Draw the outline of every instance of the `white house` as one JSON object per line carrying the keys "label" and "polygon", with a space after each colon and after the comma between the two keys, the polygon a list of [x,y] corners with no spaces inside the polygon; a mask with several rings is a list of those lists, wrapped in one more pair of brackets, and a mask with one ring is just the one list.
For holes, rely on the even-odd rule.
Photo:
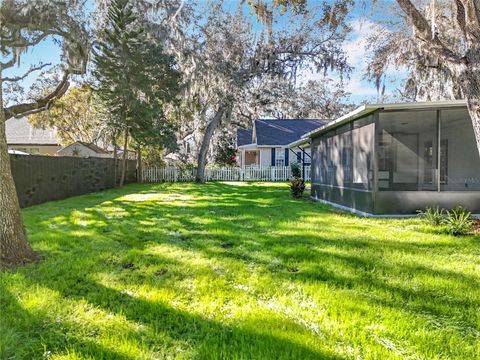
{"label": "white house", "polygon": [[310,164],[310,146],[296,146],[295,142],[301,139],[303,135],[328,123],[328,120],[308,119],[283,119],[279,120],[271,119],[259,119],[254,122],[253,129],[237,129],[237,161],[240,166],[287,166],[294,162]]}

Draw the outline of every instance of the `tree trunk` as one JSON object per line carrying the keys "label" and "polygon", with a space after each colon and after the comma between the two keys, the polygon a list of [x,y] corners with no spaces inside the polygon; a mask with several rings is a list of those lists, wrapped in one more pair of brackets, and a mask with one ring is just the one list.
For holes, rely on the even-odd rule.
{"label": "tree trunk", "polygon": [[116,140],[116,138],[115,136],[113,140],[114,150],[113,158],[114,160],[114,180],[113,184],[115,188],[117,185],[117,175],[118,157],[118,148]]}
{"label": "tree trunk", "polygon": [[142,183],[143,183],[143,171],[142,160],[141,149],[140,145],[137,149],[137,182]]}
{"label": "tree trunk", "polygon": [[37,255],[33,250],[28,241],[21,215],[20,208],[11,169],[10,161],[6,139],[5,126],[5,114],[3,108],[1,73],[0,68],[0,103],[2,106],[0,109],[0,205],[0,268],[24,264],[37,259]]}
{"label": "tree trunk", "polygon": [[207,126],[202,141],[200,150],[198,154],[197,167],[195,182],[199,183],[203,183],[205,180],[205,174],[206,160],[208,151],[210,144],[211,139],[215,131],[218,127],[221,122],[225,110],[224,105],[220,105],[214,116]]}
{"label": "tree trunk", "polygon": [[126,172],[127,158],[128,148],[127,150],[129,133],[128,126],[125,130],[124,137],[124,147],[122,157],[122,165],[120,182],[119,186],[122,187],[124,186]]}
{"label": "tree trunk", "polygon": [[460,86],[465,97],[467,101],[468,108],[472,123],[479,155],[480,157],[480,71],[475,71],[475,69],[467,69],[462,74],[459,78]]}

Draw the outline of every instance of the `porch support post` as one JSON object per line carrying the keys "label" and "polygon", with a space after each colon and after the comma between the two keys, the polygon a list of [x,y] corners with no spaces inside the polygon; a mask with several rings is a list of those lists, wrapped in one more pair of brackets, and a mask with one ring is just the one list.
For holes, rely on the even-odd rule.
{"label": "porch support post", "polygon": [[376,207],[376,197],[378,190],[379,173],[378,168],[379,134],[380,127],[379,124],[379,117],[380,111],[383,111],[383,108],[378,110],[373,113],[373,121],[374,125],[373,130],[374,131],[373,138],[373,178],[372,190],[373,192],[373,213],[375,213]]}
{"label": "porch support post", "polygon": [[441,115],[440,110],[437,110],[436,114],[437,134],[437,152],[436,157],[437,167],[436,172],[437,188],[437,192],[441,192],[441,181],[440,177],[441,163]]}
{"label": "porch support post", "polygon": [[[303,178],[305,179],[305,158],[307,155],[310,159],[311,161],[311,157],[308,153],[307,154],[303,148],[300,148],[302,152],[302,164]],[[310,147],[312,150],[312,143],[310,143]]]}

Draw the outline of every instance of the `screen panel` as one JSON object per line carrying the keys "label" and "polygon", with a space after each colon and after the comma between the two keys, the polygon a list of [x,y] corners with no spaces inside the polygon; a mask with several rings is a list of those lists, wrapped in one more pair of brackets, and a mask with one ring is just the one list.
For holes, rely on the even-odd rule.
{"label": "screen panel", "polygon": [[430,111],[402,111],[380,112],[377,133],[378,137],[377,143],[378,153],[377,157],[378,175],[378,185],[379,191],[437,191],[437,151],[437,110]]}
{"label": "screen panel", "polygon": [[440,111],[440,121],[441,125],[440,132],[441,141],[440,160],[440,189],[443,191],[476,191],[480,190],[480,157],[477,148],[472,124],[467,109],[451,109]]}

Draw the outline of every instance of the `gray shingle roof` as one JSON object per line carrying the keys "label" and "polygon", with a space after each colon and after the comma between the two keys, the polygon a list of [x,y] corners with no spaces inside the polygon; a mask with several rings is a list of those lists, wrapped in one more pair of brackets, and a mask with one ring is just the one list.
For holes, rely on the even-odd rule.
{"label": "gray shingle roof", "polygon": [[52,128],[41,129],[33,127],[28,121],[26,117],[18,119],[12,118],[6,121],[6,132],[7,144],[12,145],[22,145],[26,144],[45,145],[58,145],[60,142],[56,134],[56,130]]}
{"label": "gray shingle roof", "polygon": [[253,130],[251,129],[244,129],[238,128],[237,131],[237,147],[240,146],[250,144],[252,143],[252,136]]}
{"label": "gray shingle roof", "polygon": [[330,120],[310,119],[293,119],[279,120],[261,119],[255,121],[255,125],[257,141],[257,145],[286,145],[301,138],[301,136],[328,123]]}

